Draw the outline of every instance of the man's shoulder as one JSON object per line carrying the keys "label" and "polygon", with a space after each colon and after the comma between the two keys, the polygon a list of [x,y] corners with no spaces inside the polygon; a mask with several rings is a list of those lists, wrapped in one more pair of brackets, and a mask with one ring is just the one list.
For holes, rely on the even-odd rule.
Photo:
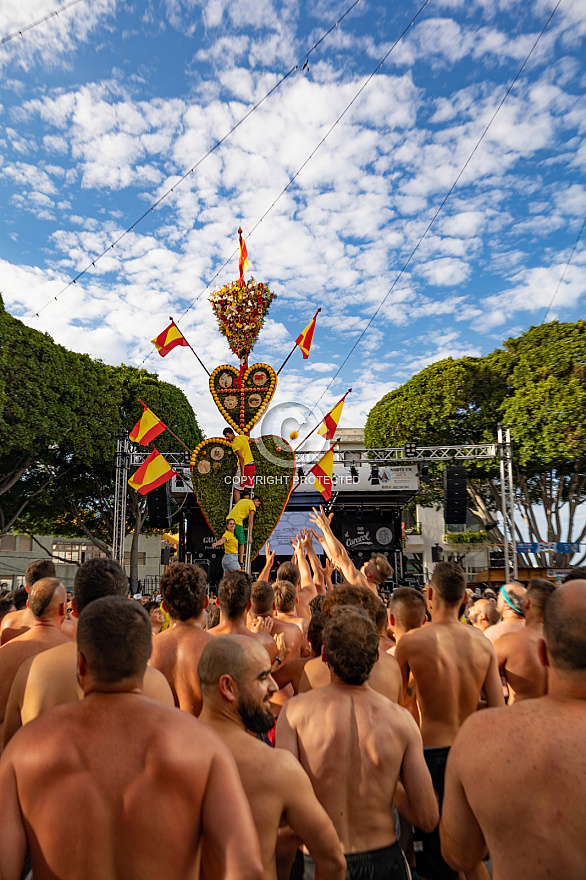
{"label": "man's shoulder", "polygon": [[77,655],[77,643],[73,640],[67,639],[67,641],[40,653],[33,659],[31,666],[31,671],[36,673],[42,670],[49,670],[53,668],[60,668],[66,664],[75,663],[75,659]]}

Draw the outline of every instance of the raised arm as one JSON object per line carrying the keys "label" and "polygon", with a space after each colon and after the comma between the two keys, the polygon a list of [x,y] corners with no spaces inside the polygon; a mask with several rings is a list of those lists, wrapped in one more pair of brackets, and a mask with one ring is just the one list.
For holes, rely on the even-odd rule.
{"label": "raised arm", "polygon": [[325,595],[326,591],[325,582],[324,571],[313,546],[313,538],[317,538],[312,529],[308,529],[305,534],[310,536],[306,544],[307,555],[313,574],[313,581],[318,595]]}
{"label": "raised arm", "polygon": [[298,535],[290,540],[294,550],[295,562],[299,569],[300,573],[300,586],[301,590],[310,590],[313,598],[316,592],[309,565],[305,556],[303,544],[300,535]]}
{"label": "raised arm", "polygon": [[315,507],[309,516],[310,520],[321,529],[324,537],[320,541],[331,561],[341,572],[346,582],[354,586],[371,588],[367,580],[361,572],[356,569],[342,543],[334,535],[330,523],[330,518],[326,516],[321,506],[319,512]]}
{"label": "raised arm", "polygon": [[276,552],[274,551],[271,552],[268,540],[265,546],[266,556],[265,564],[259,575],[258,580],[263,581],[270,583],[270,575],[276,556]]}

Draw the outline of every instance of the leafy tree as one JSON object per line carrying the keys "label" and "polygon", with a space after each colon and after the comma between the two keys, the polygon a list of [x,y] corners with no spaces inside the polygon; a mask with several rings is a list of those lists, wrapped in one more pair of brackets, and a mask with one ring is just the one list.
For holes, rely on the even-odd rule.
{"label": "leafy tree", "polygon": [[[586,494],[586,321],[571,324],[550,323],[531,328],[520,337],[506,340],[503,346],[484,358],[449,359],[429,366],[399,388],[384,396],[370,411],[364,437],[368,447],[397,446],[409,441],[432,445],[495,442],[498,422],[510,425],[514,449],[515,502],[520,509],[527,534],[523,536],[516,517],[518,538],[538,541],[542,536],[539,521],[540,514],[545,518],[548,541],[582,541],[586,534],[586,527],[576,528],[576,513]],[[500,507],[500,485],[497,462],[467,462],[472,511],[482,523],[491,517],[491,512]],[[436,503],[441,496],[436,479],[419,502]],[[552,562],[560,567],[567,564],[568,556],[559,554]],[[542,554],[540,563],[548,564]]]}

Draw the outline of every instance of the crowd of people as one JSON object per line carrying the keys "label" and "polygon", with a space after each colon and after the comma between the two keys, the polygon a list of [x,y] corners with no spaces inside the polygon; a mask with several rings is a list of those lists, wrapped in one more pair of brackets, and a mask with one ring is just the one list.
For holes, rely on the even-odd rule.
{"label": "crowd of people", "polygon": [[331,518],[320,509],[311,514],[312,528],[292,537],[292,558],[277,567],[269,546],[264,567],[254,582],[246,572],[228,566],[211,600],[205,572],[196,565],[175,562],[164,571],[156,599],[129,598],[126,574],[113,559],[92,559],[77,569],[71,602],[49,559],[30,564],[25,575],[26,606],[6,609],[0,625],[0,878],[7,880],[91,877],[96,880],[227,878],[234,880],[440,880],[458,878],[506,880],[586,877],[585,802],[586,760],[586,569],[574,569],[560,587],[537,577],[524,586],[515,582],[477,598],[468,592],[464,572],[456,563],[437,562],[427,588],[396,587],[385,605],[379,589],[392,572],[385,556],[373,556],[358,570],[332,530]]}

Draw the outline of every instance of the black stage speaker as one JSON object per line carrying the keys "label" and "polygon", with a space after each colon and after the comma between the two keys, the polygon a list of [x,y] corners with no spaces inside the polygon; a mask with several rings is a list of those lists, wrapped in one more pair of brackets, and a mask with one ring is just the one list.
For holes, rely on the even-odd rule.
{"label": "black stage speaker", "polygon": [[467,496],[466,487],[467,473],[465,468],[460,466],[444,467],[443,474],[444,500],[444,519],[446,524],[466,524],[466,508]]}
{"label": "black stage speaker", "polygon": [[170,482],[166,481],[164,484],[150,491],[147,495],[147,507],[149,523],[154,528],[168,529],[171,525],[170,492]]}

